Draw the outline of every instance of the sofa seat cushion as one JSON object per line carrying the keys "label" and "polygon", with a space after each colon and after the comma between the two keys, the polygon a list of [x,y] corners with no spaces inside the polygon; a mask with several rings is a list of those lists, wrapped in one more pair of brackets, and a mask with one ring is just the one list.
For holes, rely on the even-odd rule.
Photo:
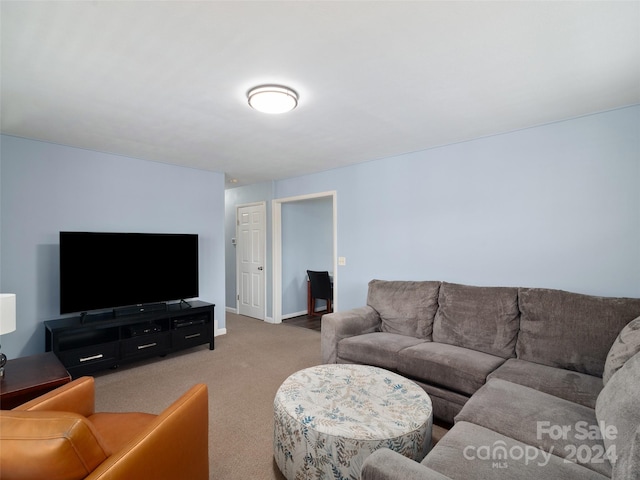
{"label": "sofa seat cushion", "polygon": [[510,359],[489,375],[489,379],[498,378],[529,387],[594,409],[598,395],[602,389],[602,378],[567,370],[516,359]]}
{"label": "sofa seat cushion", "polygon": [[619,459],[614,465],[614,471],[613,478],[624,478],[618,468],[628,469],[630,465],[635,465],[640,468],[640,444],[637,437],[640,426],[640,409],[638,401],[640,397],[640,352],[624,364],[609,380],[598,397],[596,407],[596,415],[603,431],[603,440],[608,451],[614,452]]}
{"label": "sofa seat cushion", "polygon": [[450,425],[454,423],[454,418],[460,411],[464,405],[469,399],[469,395],[457,393],[445,388],[440,387],[429,384],[413,378],[415,383],[425,390],[430,397],[432,402],[434,418],[445,422]]}
{"label": "sofa seat cushion", "polygon": [[[475,393],[455,418],[456,422],[464,421],[485,427],[496,432],[529,445],[533,445],[559,457],[568,459],[607,476],[611,476],[611,465],[604,455],[605,450],[594,410],[590,408],[520,385],[499,379],[491,379]],[[586,450],[590,455],[583,455]],[[579,447],[581,454],[577,454]]]}
{"label": "sofa seat cushion", "polygon": [[75,413],[50,411],[14,411],[0,411],[0,469],[2,478],[21,480],[44,478],[48,480],[77,480],[85,478],[109,456],[107,449],[95,428],[85,417]]}
{"label": "sofa seat cushion", "polygon": [[98,432],[110,455],[122,449],[131,439],[136,437],[152,424],[157,417],[156,415],[136,412],[137,413],[97,413],[87,418]]}
{"label": "sofa seat cushion", "polygon": [[440,386],[446,387],[457,392],[471,395],[485,383],[487,375],[503,363],[506,359],[458,346],[434,342],[426,342],[401,350],[398,355],[398,371],[415,379]]}
{"label": "sofa seat cushion", "polygon": [[434,319],[433,336],[434,341],[468,348],[504,358],[514,357],[519,325],[518,292],[517,288],[503,287],[483,287],[462,285],[443,282],[439,292],[439,308]]}
{"label": "sofa seat cushion", "polygon": [[425,340],[404,335],[382,332],[375,332],[351,337],[341,340],[338,344],[337,350],[338,362],[356,363],[381,367],[391,370],[397,370],[398,356],[398,352],[406,348],[425,342]]}
{"label": "sofa seat cushion", "polygon": [[381,320],[381,331],[389,333],[400,334],[427,340],[432,340],[433,321],[438,307],[438,294],[441,282],[435,281],[397,281],[371,280],[368,285],[367,305],[377,311]]}
{"label": "sofa seat cushion", "polygon": [[384,447],[376,450],[363,462],[360,479],[363,480],[387,480],[391,479],[406,480],[452,480],[449,478],[439,473],[405,457],[396,451]]}
{"label": "sofa seat cushion", "polygon": [[634,433],[629,444],[623,447],[618,456],[613,476],[612,477],[613,480],[626,480],[633,479],[637,480],[640,476],[640,425]]}
{"label": "sofa seat cushion", "polygon": [[640,299],[628,298],[598,297],[556,290],[536,288],[519,288],[519,302],[521,314],[520,327],[516,348],[517,358],[533,362],[602,377],[606,358],[610,348],[619,332],[632,320],[640,314]]}
{"label": "sofa seat cushion", "polygon": [[626,325],[618,335],[610,349],[605,362],[604,370],[602,379],[605,385],[614,373],[618,370],[632,357],[640,351],[640,316],[639,316]]}
{"label": "sofa seat cushion", "polygon": [[481,426],[462,421],[457,423],[436,445],[421,463],[426,466],[452,479],[509,479],[530,480],[551,479],[574,480],[605,480],[607,477],[576,463],[568,462],[561,458]]}

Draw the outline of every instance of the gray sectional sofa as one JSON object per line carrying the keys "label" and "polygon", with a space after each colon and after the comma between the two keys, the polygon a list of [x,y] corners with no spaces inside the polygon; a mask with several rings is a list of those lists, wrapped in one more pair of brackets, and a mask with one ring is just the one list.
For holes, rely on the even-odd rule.
{"label": "gray sectional sofa", "polygon": [[[362,479],[465,478],[637,478],[640,465],[640,343],[640,299],[598,297],[542,288],[480,287],[433,281],[420,282],[371,280],[366,307],[325,315],[322,320],[322,354],[324,363],[358,363],[379,366],[409,377],[430,393],[436,418],[455,425],[420,464],[383,449],[365,461]],[[620,459],[613,467],[609,460],[614,452]]]}

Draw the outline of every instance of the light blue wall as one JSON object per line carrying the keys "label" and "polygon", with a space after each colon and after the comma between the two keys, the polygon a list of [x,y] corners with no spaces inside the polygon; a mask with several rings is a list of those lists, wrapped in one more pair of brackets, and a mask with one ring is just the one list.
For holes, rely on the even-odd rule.
{"label": "light blue wall", "polygon": [[514,132],[276,182],[274,197],[281,198],[333,190],[337,190],[338,234],[338,255],[346,257],[347,265],[339,268],[339,309],[343,310],[365,304],[367,283],[371,279],[441,280],[471,284],[558,288],[581,293],[611,296],[640,296],[640,113],[640,105]]}
{"label": "light blue wall", "polygon": [[[224,174],[202,171],[7,136],[1,136],[1,160],[1,263],[0,284],[2,291],[17,294],[17,331],[1,338],[2,351],[12,358],[44,351],[44,328],[41,322],[59,316],[59,231],[64,230],[186,233],[200,234],[200,299],[216,304],[216,317],[220,328],[225,328],[224,203]],[[180,261],[169,257],[165,261]]]}
{"label": "light blue wall", "polygon": [[[281,212],[282,224],[282,313],[285,318],[294,314],[306,313],[307,287],[306,270],[321,270],[333,271],[333,204],[331,196],[322,198],[283,203]],[[318,307],[324,306],[324,301],[319,301]]]}

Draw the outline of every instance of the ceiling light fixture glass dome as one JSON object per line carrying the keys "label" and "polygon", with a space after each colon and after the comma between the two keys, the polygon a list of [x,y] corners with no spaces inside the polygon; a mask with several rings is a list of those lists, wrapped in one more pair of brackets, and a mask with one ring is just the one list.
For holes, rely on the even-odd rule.
{"label": "ceiling light fixture glass dome", "polygon": [[252,88],[247,94],[249,105],[256,110],[265,113],[275,114],[284,113],[293,110],[298,105],[298,96],[295,91],[287,87],[276,85],[264,85]]}

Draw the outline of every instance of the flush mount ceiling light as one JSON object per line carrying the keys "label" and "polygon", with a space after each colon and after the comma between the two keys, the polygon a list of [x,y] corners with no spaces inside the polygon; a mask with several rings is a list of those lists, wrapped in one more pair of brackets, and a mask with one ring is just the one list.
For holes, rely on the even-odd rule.
{"label": "flush mount ceiling light", "polygon": [[287,112],[292,110],[297,106],[298,100],[298,94],[293,90],[284,86],[274,85],[265,85],[252,88],[247,95],[249,105],[256,110],[265,113],[277,114]]}

